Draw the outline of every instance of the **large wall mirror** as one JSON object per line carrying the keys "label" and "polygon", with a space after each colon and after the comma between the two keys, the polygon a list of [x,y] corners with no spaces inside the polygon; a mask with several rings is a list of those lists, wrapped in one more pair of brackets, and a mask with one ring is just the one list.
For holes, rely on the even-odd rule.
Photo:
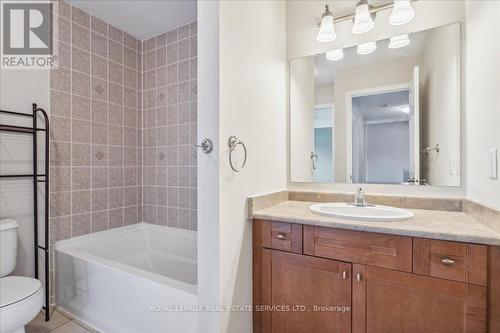
{"label": "large wall mirror", "polygon": [[460,186],[460,24],[456,23],[389,39],[382,40],[345,49],[291,60],[290,65],[290,177],[292,182],[333,182],[344,183]]}

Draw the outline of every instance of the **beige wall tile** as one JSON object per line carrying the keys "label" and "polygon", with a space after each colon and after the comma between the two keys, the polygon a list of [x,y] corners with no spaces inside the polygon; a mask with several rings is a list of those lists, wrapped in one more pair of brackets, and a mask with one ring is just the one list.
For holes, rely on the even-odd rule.
{"label": "beige wall tile", "polygon": [[92,103],[91,109],[92,107],[92,113],[91,117],[93,122],[98,122],[107,123],[108,121],[108,105],[105,101],[92,100],[91,105]]}
{"label": "beige wall tile", "polygon": [[108,167],[93,167],[92,170],[92,185],[93,189],[99,189],[108,188]]}
{"label": "beige wall tile", "polygon": [[90,212],[91,208],[91,206],[90,191],[86,190],[82,191],[72,191],[72,214],[78,214]]}
{"label": "beige wall tile", "polygon": [[92,190],[92,211],[94,212],[98,211],[107,210],[108,208],[108,190],[107,188],[105,189],[96,189]]}
{"label": "beige wall tile", "polygon": [[72,97],[72,114],[71,114],[73,118],[85,120],[90,120],[90,100],[89,98],[77,96],[76,95]]}
{"label": "beige wall tile", "polygon": [[86,190],[91,188],[91,186],[90,179],[91,181],[90,172],[91,168],[89,167],[76,167],[72,168],[72,189],[75,190]]}
{"label": "beige wall tile", "polygon": [[71,216],[65,216],[63,217],[50,218],[50,222],[51,226],[50,233],[51,245],[57,241],[66,239],[71,237]]}
{"label": "beige wall tile", "polygon": [[93,212],[91,218],[92,218],[91,225],[91,232],[96,232],[106,230],[108,229],[108,210],[102,210],[104,211]]}
{"label": "beige wall tile", "polygon": [[96,32],[102,35],[107,36],[107,23],[99,19],[94,16],[91,16],[91,30]]}
{"label": "beige wall tile", "polygon": [[57,217],[69,215],[71,214],[71,192],[56,192],[50,194],[50,217]]}
{"label": "beige wall tile", "polygon": [[108,45],[109,59],[120,64],[123,64],[123,45],[115,42],[111,40],[108,40]]}
{"label": "beige wall tile", "polygon": [[83,73],[90,74],[90,53],[86,51],[73,47],[72,50],[72,57],[71,55],[72,63],[72,69]]}
{"label": "beige wall tile", "polygon": [[67,191],[71,190],[71,167],[50,167],[50,192],[63,191]]}
{"label": "beige wall tile", "polygon": [[121,30],[112,25],[108,25],[108,38],[121,44],[125,43],[124,42],[124,32]]}
{"label": "beige wall tile", "polygon": [[50,165],[53,166],[71,166],[71,144],[64,142],[50,142],[50,160],[51,158]]}
{"label": "beige wall tile", "polygon": [[107,38],[96,33],[92,32],[91,37],[91,51],[93,54],[101,56],[106,58],[108,53],[107,48]]}
{"label": "beige wall tile", "polygon": [[92,78],[92,98],[96,100],[107,101],[108,101],[108,85],[107,81],[100,79],[96,78]]}
{"label": "beige wall tile", "polygon": [[73,215],[72,218],[72,237],[74,237],[87,234],[91,232],[91,216],[90,212],[85,214]]}
{"label": "beige wall tile", "polygon": [[109,212],[109,227],[110,229],[114,228],[121,227],[125,224],[123,222],[124,218],[123,213],[123,208],[120,208],[116,209],[110,209]]}
{"label": "beige wall tile", "polygon": [[50,90],[50,108],[51,116],[56,116],[71,117],[71,96],[69,93],[65,93],[54,90]]}
{"label": "beige wall tile", "polygon": [[86,12],[76,7],[72,6],[71,7],[71,17],[72,21],[81,25],[85,27],[90,28],[90,15]]}
{"label": "beige wall tile", "polygon": [[80,73],[75,71],[72,71],[72,92],[73,94],[85,97],[90,97],[90,76],[85,74]]}
{"label": "beige wall tile", "polygon": [[55,141],[71,141],[71,118],[65,118],[61,117],[51,116],[50,119],[51,130],[50,133],[50,138]]}
{"label": "beige wall tile", "polygon": [[58,69],[54,69],[50,71],[50,87],[59,91],[61,91],[70,93],[71,91],[71,71],[68,69],[64,68],[60,68]]}
{"label": "beige wall tile", "polygon": [[90,30],[81,26],[77,24],[73,23],[72,26],[72,45],[81,49],[85,50],[89,50],[90,48]]}
{"label": "beige wall tile", "polygon": [[90,143],[91,141],[90,122],[85,120],[73,119],[72,122],[72,142],[79,143]]}

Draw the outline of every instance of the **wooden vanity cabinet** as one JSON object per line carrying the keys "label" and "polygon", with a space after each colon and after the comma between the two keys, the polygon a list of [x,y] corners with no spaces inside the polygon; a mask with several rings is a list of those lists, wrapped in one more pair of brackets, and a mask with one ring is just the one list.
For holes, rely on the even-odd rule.
{"label": "wooden vanity cabinet", "polygon": [[[351,264],[338,261],[312,257],[275,250],[264,249],[262,253],[262,303],[276,307],[270,311],[262,311],[262,332],[285,333],[311,333],[328,333],[333,332],[346,333],[351,332],[351,274]],[[327,308],[335,305],[340,309]],[[341,311],[347,308],[348,311]]]}
{"label": "wooden vanity cabinet", "polygon": [[453,281],[417,275],[409,273],[361,265],[354,265],[353,272],[352,298],[353,296],[352,333],[382,333],[395,332],[416,333],[420,332],[431,333],[475,333],[486,332],[486,288]]}
{"label": "wooden vanity cabinet", "polygon": [[[487,333],[487,247],[456,242],[445,242],[408,237],[342,230],[261,220],[253,220],[253,275],[254,333],[345,333]],[[350,312],[335,311],[335,306],[342,310],[350,306]],[[491,323],[489,333],[497,333],[491,329]]]}

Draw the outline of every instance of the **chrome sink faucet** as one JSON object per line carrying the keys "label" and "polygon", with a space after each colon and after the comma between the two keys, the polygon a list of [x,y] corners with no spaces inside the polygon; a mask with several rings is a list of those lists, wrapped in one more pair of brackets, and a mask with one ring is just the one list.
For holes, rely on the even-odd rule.
{"label": "chrome sink faucet", "polygon": [[354,197],[354,205],[357,206],[364,207],[368,206],[367,202],[366,202],[364,190],[360,187],[361,188],[358,188],[357,192]]}

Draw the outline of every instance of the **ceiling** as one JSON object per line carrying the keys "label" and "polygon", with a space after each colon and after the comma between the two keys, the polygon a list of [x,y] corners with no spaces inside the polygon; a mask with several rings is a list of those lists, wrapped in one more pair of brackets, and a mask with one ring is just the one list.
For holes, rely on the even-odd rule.
{"label": "ceiling", "polygon": [[350,67],[373,64],[392,59],[417,55],[422,53],[425,46],[425,42],[428,37],[429,31],[421,31],[421,32],[409,34],[410,44],[405,47],[397,49],[388,49],[389,39],[385,39],[377,42],[377,48],[373,53],[366,55],[357,55],[357,47],[352,47],[344,49],[344,58],[338,61],[333,61],[327,60],[325,54],[321,54],[314,56],[315,76],[315,85],[334,83],[335,73],[337,70]]}
{"label": "ceiling", "polygon": [[153,1],[147,0],[143,1],[131,0],[68,0],[71,4],[90,13],[95,16],[139,39],[144,40],[177,27],[196,20],[197,13],[196,12],[197,4],[196,0],[159,0]]}
{"label": "ceiling", "polygon": [[355,97],[353,97],[353,111],[362,117],[366,122],[384,122],[405,121],[409,121],[409,114],[405,113],[400,110],[403,107],[409,107],[409,90],[402,90],[398,91]]}

